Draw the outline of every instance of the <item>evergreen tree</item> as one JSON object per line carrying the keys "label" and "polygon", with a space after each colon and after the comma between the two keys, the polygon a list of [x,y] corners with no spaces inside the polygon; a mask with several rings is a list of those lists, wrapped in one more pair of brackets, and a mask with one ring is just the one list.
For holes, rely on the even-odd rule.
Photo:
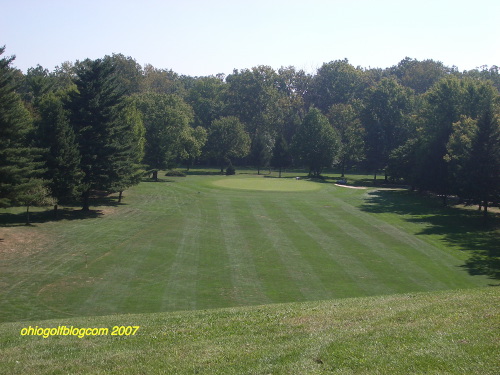
{"label": "evergreen tree", "polygon": [[[43,164],[40,160],[40,150],[33,147],[30,143],[30,134],[32,130],[32,119],[29,112],[24,106],[20,97],[15,91],[15,83],[14,70],[9,66],[15,57],[4,58],[0,59],[0,206],[4,207],[18,205],[30,205],[27,201],[30,191],[34,189],[43,188],[44,183],[39,177],[42,171]],[[6,47],[0,47],[0,57],[4,52]],[[43,197],[48,194],[45,190]]]}
{"label": "evergreen tree", "polygon": [[46,170],[43,176],[48,182],[48,187],[56,202],[55,210],[57,208],[57,204],[74,198],[80,193],[79,189],[83,174],[80,168],[80,162],[81,158],[76,141],[75,133],[69,123],[69,113],[65,109],[61,98],[52,93],[43,97],[38,105],[39,119],[36,124],[36,135],[35,142],[38,147],[45,149],[44,158],[46,162]]}
{"label": "evergreen tree", "polygon": [[115,122],[112,128],[111,137],[112,141],[111,146],[114,150],[111,160],[112,166],[113,182],[110,190],[114,192],[119,192],[119,203],[122,199],[122,194],[125,189],[139,183],[145,172],[142,164],[142,160],[144,156],[145,138],[145,130],[141,114],[131,100],[126,100],[124,103],[116,108],[117,114]]}
{"label": "evergreen tree", "polygon": [[120,178],[114,169],[116,161],[117,144],[113,139],[116,133],[117,119],[117,107],[122,101],[123,93],[118,90],[112,65],[101,60],[91,60],[87,59],[77,66],[76,71],[77,77],[75,81],[77,90],[70,93],[68,104],[70,111],[70,122],[75,130],[77,142],[81,158],[80,167],[83,172],[82,185],[82,210],[89,211],[89,199],[93,190],[110,191]]}

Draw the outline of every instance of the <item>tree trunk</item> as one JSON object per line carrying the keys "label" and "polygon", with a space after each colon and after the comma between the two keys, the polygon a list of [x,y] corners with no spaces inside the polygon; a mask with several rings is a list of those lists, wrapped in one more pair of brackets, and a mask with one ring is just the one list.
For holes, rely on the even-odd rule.
{"label": "tree trunk", "polygon": [[443,206],[446,207],[447,205],[447,194],[445,194],[442,196]]}
{"label": "tree trunk", "polygon": [[282,169],[280,165],[279,168],[279,178],[281,178]]}
{"label": "tree trunk", "polygon": [[119,192],[118,203],[121,203],[122,199],[122,197],[123,191],[121,191]]}
{"label": "tree trunk", "polygon": [[483,203],[484,210],[483,211],[483,216],[486,220],[488,212],[488,200],[484,200]]}
{"label": "tree trunk", "polygon": [[153,171],[152,178],[155,179],[153,180],[157,182],[158,180],[158,171],[154,170],[156,171]]}
{"label": "tree trunk", "polygon": [[54,216],[56,220],[58,217],[58,204],[55,204],[54,207]]}
{"label": "tree trunk", "polygon": [[345,164],[346,163],[342,162],[341,171],[342,174],[341,175],[342,178],[346,177],[345,176]]}
{"label": "tree trunk", "polygon": [[82,193],[82,211],[89,211],[90,209],[89,207],[90,191],[86,191]]}
{"label": "tree trunk", "polygon": [[30,218],[29,207],[31,206],[27,206],[26,209],[26,224],[24,225],[30,225]]}

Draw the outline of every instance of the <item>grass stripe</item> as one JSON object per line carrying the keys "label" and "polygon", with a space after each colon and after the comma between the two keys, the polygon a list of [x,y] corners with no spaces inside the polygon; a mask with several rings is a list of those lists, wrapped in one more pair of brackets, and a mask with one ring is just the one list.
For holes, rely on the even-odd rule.
{"label": "grass stripe", "polygon": [[[387,279],[382,279],[379,273],[373,270],[375,263],[366,261],[365,259],[352,251],[355,247],[350,239],[346,239],[343,230],[341,223],[335,222],[335,226],[332,227],[328,222],[322,221],[315,208],[311,208],[306,204],[299,204],[293,201],[292,204],[284,207],[284,211],[288,217],[293,218],[299,222],[307,234],[313,240],[317,242],[322,250],[337,263],[339,267],[347,271],[349,279],[354,283],[362,290],[364,295],[369,295],[395,292],[395,288],[391,286],[387,283]],[[309,219],[306,213],[307,211],[313,220]]]}
{"label": "grass stripe", "polygon": [[229,297],[235,302],[239,304],[256,304],[268,301],[263,289],[262,283],[258,277],[254,261],[247,242],[244,237],[243,232],[243,228],[239,225],[234,213],[233,202],[225,197],[219,196],[216,198],[219,211],[218,218],[221,224],[221,233],[226,251],[228,256],[231,276],[231,288]]}
{"label": "grass stripe", "polygon": [[340,245],[336,250],[350,249],[349,253],[354,256],[370,271],[374,278],[366,281],[379,284],[388,291],[397,292],[405,290],[407,284],[413,284],[417,291],[425,288],[430,280],[435,281],[431,275],[415,263],[408,267],[409,259],[399,253],[393,243],[384,243],[378,240],[378,229],[370,225],[359,226],[353,224],[354,219],[348,214],[340,214],[338,207],[334,206],[320,210],[311,210],[307,212],[313,222],[318,224],[318,230],[327,231],[329,226],[335,227],[335,238]]}
{"label": "grass stripe", "polygon": [[[289,298],[299,298],[295,295],[295,290],[300,292],[301,296],[300,300],[307,300],[320,298],[325,296],[326,288],[316,274],[310,263],[303,257],[301,252],[293,241],[289,238],[289,234],[282,227],[279,221],[274,219],[270,209],[265,208],[259,201],[255,200],[251,205],[251,209],[254,216],[260,217],[259,224],[263,232],[266,236],[271,249],[278,255],[282,267],[276,268],[276,272],[280,269],[287,272],[287,279],[293,281],[294,288],[290,288],[290,285],[285,284],[282,293],[286,293]],[[265,207],[271,207],[267,203]]]}
{"label": "grass stripe", "polygon": [[[450,254],[418,238],[414,235],[404,231],[378,218],[373,214],[366,213],[337,199],[338,204],[343,211],[353,216],[352,223],[358,228],[363,228],[372,227],[376,232],[376,237],[374,245],[375,251],[379,247],[389,247],[401,257],[396,263],[400,265],[409,264],[406,271],[410,274],[417,272],[413,277],[413,281],[423,280],[425,286],[431,289],[454,288],[461,288],[466,287],[471,284],[462,277],[457,277],[457,267],[460,263],[458,259]],[[425,272],[428,276],[418,274],[419,270]],[[382,245],[376,246],[377,243]],[[446,270],[449,272],[442,272]]]}
{"label": "grass stripe", "polygon": [[[320,280],[323,286],[324,298],[343,297],[351,295],[364,295],[363,290],[356,284],[349,281],[353,276],[344,269],[337,259],[332,258],[315,239],[310,237],[307,231],[302,224],[297,218],[288,216],[285,211],[284,205],[269,201],[265,203],[274,220],[288,229],[282,233],[287,237],[287,241],[291,241],[297,253],[297,259],[302,258],[304,262],[308,265],[308,275],[314,275]],[[301,268],[301,261],[297,260],[296,268]],[[318,294],[321,288],[315,288],[314,291]]]}

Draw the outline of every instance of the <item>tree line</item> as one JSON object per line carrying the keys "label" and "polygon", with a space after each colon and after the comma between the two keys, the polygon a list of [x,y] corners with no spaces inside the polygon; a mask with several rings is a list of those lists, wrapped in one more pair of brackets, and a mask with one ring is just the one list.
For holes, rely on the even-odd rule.
{"label": "tree line", "polygon": [[141,66],[131,57],[113,53],[100,59],[63,63],[51,72],[38,65],[24,73],[12,66],[15,57],[1,57],[0,69],[0,206],[56,205],[79,198],[84,211],[89,209],[89,198],[98,192],[120,192],[137,183],[147,174],[157,181],[159,171],[182,165],[189,169],[196,162],[216,164],[229,173],[234,170],[231,164],[256,166],[259,170],[272,167],[280,171],[291,166],[308,168],[310,176],[320,178],[324,168],[337,167],[343,174],[353,168],[371,171],[375,180],[379,174],[386,181],[408,184],[414,189],[433,192],[445,198],[454,195],[485,208],[499,201],[500,191],[499,69],[495,66],[460,72],[456,67],[448,67],[437,61],[406,58],[394,66],[384,69],[354,67],[346,59],[324,63],[313,75],[291,66],[275,70],[268,66],[234,70],[232,74],[197,77],[185,76],[149,65]]}

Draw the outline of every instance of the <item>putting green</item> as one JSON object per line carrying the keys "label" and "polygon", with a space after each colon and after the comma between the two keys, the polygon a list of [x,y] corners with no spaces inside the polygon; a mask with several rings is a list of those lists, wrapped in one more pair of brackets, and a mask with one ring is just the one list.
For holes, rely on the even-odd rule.
{"label": "putting green", "polygon": [[229,177],[222,179],[211,182],[214,185],[220,187],[236,189],[248,190],[271,191],[282,191],[287,192],[319,190],[321,188],[320,184],[307,181],[284,178],[236,178]]}

